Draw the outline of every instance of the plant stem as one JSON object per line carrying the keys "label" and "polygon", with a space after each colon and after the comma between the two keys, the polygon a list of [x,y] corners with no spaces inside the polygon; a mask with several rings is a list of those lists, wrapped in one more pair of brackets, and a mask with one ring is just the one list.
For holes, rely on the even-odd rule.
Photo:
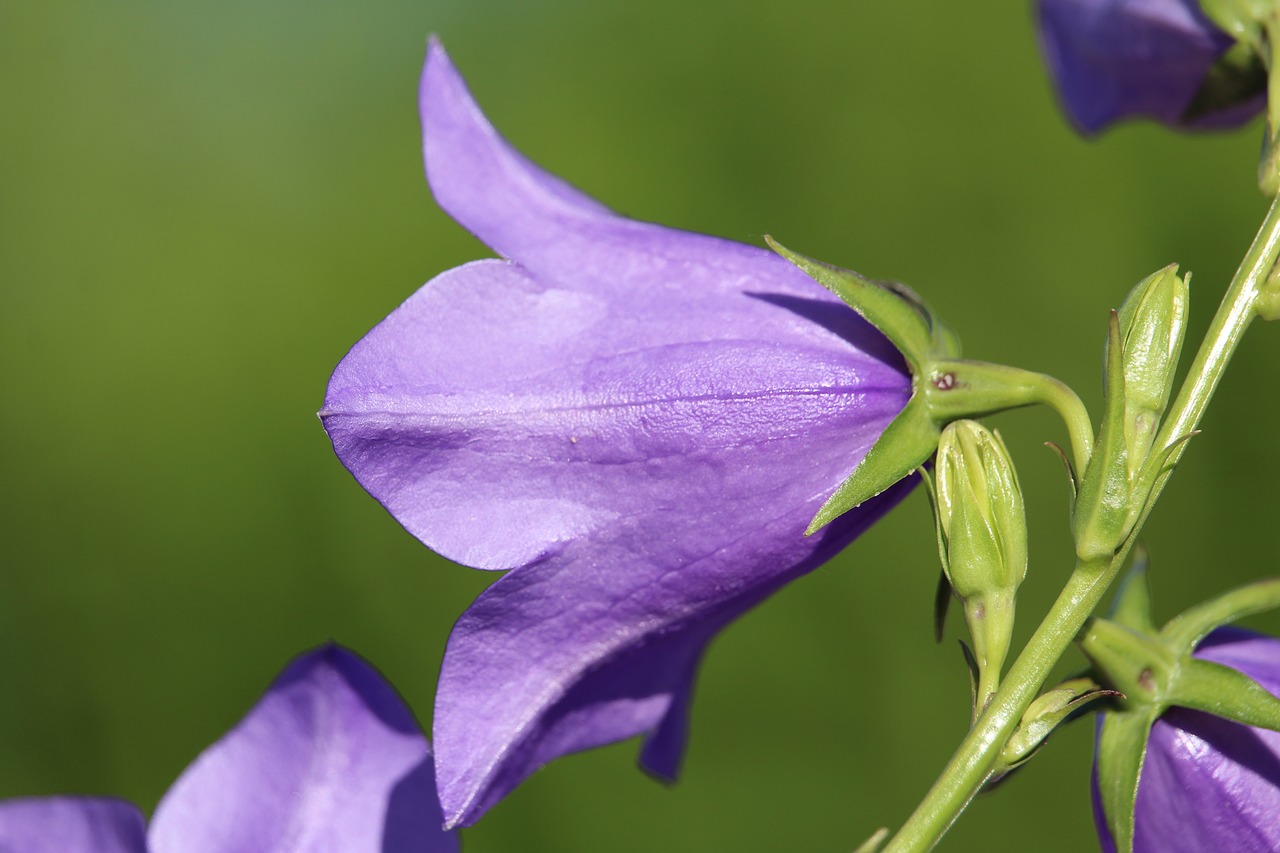
{"label": "plant stem", "polygon": [[886,853],[930,850],[959,816],[989,776],[1001,751],[1016,729],[1026,708],[1035,697],[1041,685],[1103,596],[1116,573],[1119,560],[1098,566],[1078,565],[1049,613],[1017,659],[987,708],[967,735],[943,772],[912,815],[884,849]]}
{"label": "plant stem", "polygon": [[1061,594],[1008,673],[1005,680],[926,796],[884,849],[886,853],[930,850],[958,817],[990,775],[1001,752],[1048,675],[1101,600],[1122,565],[1128,551],[1186,445],[1182,438],[1195,430],[1238,343],[1257,312],[1259,292],[1280,254],[1280,195],[1271,206],[1259,232],[1236,273],[1211,324],[1184,383],[1157,436],[1155,446],[1169,449],[1141,516],[1125,546],[1108,560],[1078,563]]}

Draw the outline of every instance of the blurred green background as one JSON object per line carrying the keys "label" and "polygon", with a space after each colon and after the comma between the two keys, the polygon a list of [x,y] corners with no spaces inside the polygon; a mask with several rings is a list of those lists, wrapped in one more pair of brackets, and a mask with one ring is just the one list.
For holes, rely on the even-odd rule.
{"label": "blurred green background", "polygon": [[[488,252],[434,206],[421,175],[415,91],[427,33],[439,33],[495,125],[529,156],[621,212],[757,244],[765,232],[810,255],[915,286],[963,336],[968,355],[1048,371],[1073,384],[1096,412],[1105,316],[1137,279],[1174,260],[1194,272],[1191,336],[1196,341],[1266,207],[1252,182],[1260,128],[1195,138],[1136,124],[1085,142],[1060,117],[1039,61],[1028,4],[841,2],[738,3],[440,0],[363,3],[285,0],[0,3],[0,670],[0,796],[80,791],[129,797],[148,811],[184,766],[242,715],[291,655],[331,637],[356,649],[387,673],[428,728],[437,664],[452,621],[492,578],[437,559],[398,527],[337,463],[315,416],[331,368],[361,335],[433,274]],[[563,759],[544,769],[464,835],[468,851],[849,850],[878,826],[902,822],[966,729],[968,682],[954,638],[935,646],[929,623],[937,560],[924,496],[918,493],[843,556],[735,624],[713,645],[700,678],[684,780],[667,790],[634,769],[635,742]],[[1254,328],[1148,531],[1159,616],[1274,569],[1280,364],[1277,328]],[[1021,776],[970,808],[942,849],[1077,851],[1093,846],[1087,791],[1091,726],[1061,732]],[[1031,513],[1032,568],[1019,609],[1025,638],[1070,568],[1065,477],[1043,440],[1065,440],[1052,415],[1029,410],[995,418],[1017,458]]]}

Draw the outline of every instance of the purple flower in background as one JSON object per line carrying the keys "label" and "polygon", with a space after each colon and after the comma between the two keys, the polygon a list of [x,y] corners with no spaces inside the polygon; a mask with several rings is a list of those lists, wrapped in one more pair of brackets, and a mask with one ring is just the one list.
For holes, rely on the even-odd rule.
{"label": "purple flower in background", "polygon": [[[1136,800],[1134,853],[1198,853],[1219,851],[1269,853],[1280,849],[1280,732],[1255,728],[1202,712],[1173,707],[1155,723],[1150,734]],[[1235,628],[1219,628],[1200,644],[1194,656],[1242,671],[1275,695],[1280,696],[1280,640]],[[1095,819],[1104,850],[1113,853],[1115,848],[1105,824],[1095,784],[1094,795]]]}
{"label": "purple flower in background", "polygon": [[1039,25],[1041,46],[1067,113],[1082,132],[1093,134],[1115,121],[1131,117],[1147,117],[1175,127],[1220,128],[1243,124],[1261,111],[1265,104],[1265,78],[1259,68],[1238,69],[1214,68],[1236,42],[1207,19],[1194,0],[1039,0]]}
{"label": "purple flower in background", "polygon": [[395,692],[372,667],[344,648],[329,646],[299,657],[282,673],[260,701],[234,729],[198,757],[163,797],[148,828],[139,809],[123,800],[71,796],[0,800],[0,849],[6,853],[359,853],[452,853],[459,849],[455,835],[441,830],[442,818],[434,788],[430,748],[410,712]]}
{"label": "purple flower in background", "polygon": [[704,647],[721,628],[781,586],[827,561],[907,493],[903,482],[808,538],[803,531],[823,501],[841,484],[910,396],[904,361],[877,332],[790,263],[762,249],[622,218],[530,163],[503,140],[482,115],[442,48],[432,42],[420,91],[427,178],[440,206],[505,259],[472,262],[437,276],[354,346],[332,376],[321,417],[343,464],[412,534],[449,559],[481,569],[512,570],[483,593],[457,623],[444,655],[434,720],[438,786],[448,825],[470,824],[536,769],[558,756],[644,733],[641,765],[663,779],[675,778],[683,750],[692,683]]}

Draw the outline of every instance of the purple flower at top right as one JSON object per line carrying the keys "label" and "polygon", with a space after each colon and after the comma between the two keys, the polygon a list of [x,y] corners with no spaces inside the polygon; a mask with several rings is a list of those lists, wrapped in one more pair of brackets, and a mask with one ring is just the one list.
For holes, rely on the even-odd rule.
{"label": "purple flower at top right", "polygon": [[1081,132],[1094,135],[1118,120],[1145,117],[1179,129],[1219,129],[1243,125],[1266,107],[1265,76],[1259,61],[1226,56],[1236,42],[1207,18],[1195,0],[1039,0],[1037,24],[1042,51],[1067,115]]}

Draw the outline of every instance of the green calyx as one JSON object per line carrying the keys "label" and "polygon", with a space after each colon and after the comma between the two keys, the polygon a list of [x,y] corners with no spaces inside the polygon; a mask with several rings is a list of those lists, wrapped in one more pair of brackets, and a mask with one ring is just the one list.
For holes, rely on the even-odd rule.
{"label": "green calyx", "polygon": [[1249,614],[1280,607],[1280,578],[1268,579],[1234,590],[1186,611],[1157,630],[1150,616],[1150,597],[1145,578],[1145,557],[1140,556],[1118,595],[1109,619],[1093,619],[1078,641],[1102,682],[1124,694],[1114,709],[1104,715],[1097,751],[1097,776],[1106,819],[1118,852],[1132,851],[1134,806],[1151,726],[1171,705],[1195,709],[1251,726],[1280,730],[1280,700],[1242,672],[1192,656],[1195,646],[1215,628]]}
{"label": "green calyx", "polygon": [[812,534],[842,514],[884,491],[919,468],[937,448],[942,428],[952,421],[1039,403],[1049,404],[1063,414],[1071,431],[1077,466],[1084,466],[1092,447],[1093,434],[1078,399],[1069,389],[1049,377],[1014,368],[959,359],[961,345],[953,332],[931,311],[921,298],[903,284],[875,280],[799,255],[766,236],[767,245],[833,293],[883,334],[901,353],[912,375],[912,396],[849,477],[834,492],[816,514],[805,533]]}
{"label": "green calyx", "polygon": [[1112,314],[1108,328],[1105,381],[1106,402],[1096,449],[1080,483],[1072,521],[1079,555],[1084,560],[1106,558],[1123,545],[1143,510],[1157,478],[1164,472],[1164,462],[1173,446],[1158,448],[1152,447],[1168,402],[1186,327],[1189,298],[1188,278],[1180,278],[1173,264],[1144,279],[1130,293],[1121,308]]}

